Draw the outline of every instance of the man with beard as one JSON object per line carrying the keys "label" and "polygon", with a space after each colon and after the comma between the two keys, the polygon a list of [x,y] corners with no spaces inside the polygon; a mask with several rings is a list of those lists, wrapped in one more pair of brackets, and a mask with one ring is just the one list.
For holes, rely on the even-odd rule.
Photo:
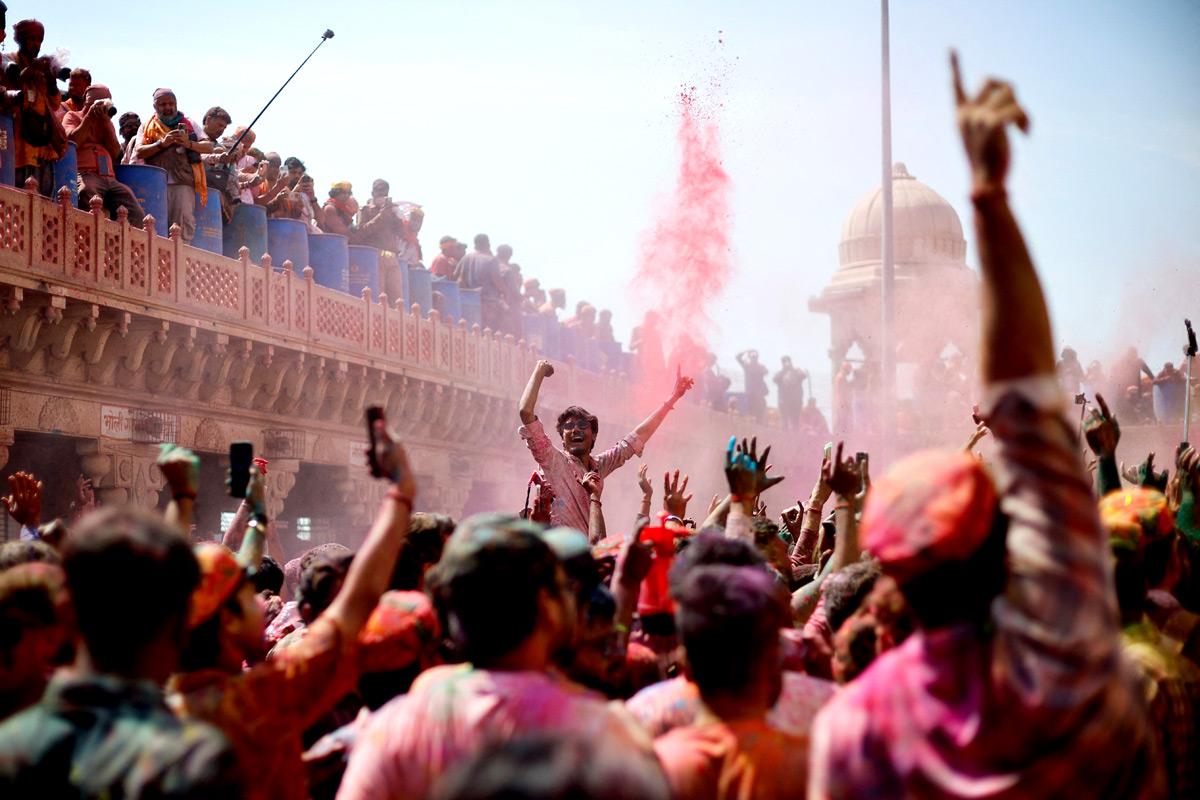
{"label": "man with beard", "polygon": [[170,88],[158,88],[153,95],[155,114],[144,124],[139,132],[135,151],[138,158],[148,164],[162,168],[167,172],[167,193],[168,221],[170,225],[180,225],[183,243],[190,243],[196,233],[195,213],[197,192],[202,205],[207,202],[207,182],[200,156],[213,152],[213,142],[200,140],[197,127],[179,111],[175,94]]}
{"label": "man with beard", "polygon": [[522,426],[518,432],[529,448],[545,481],[550,485],[555,497],[551,510],[551,523],[587,532],[591,505],[601,503],[599,496],[590,495],[584,485],[584,479],[594,473],[602,480],[635,455],[641,456],[645,444],[660,426],[675,404],[694,384],[692,378],[677,374],[671,397],[632,432],[602,453],[592,456],[598,431],[598,419],[579,406],[570,406],[557,417],[556,429],[562,439],[563,449],[554,446],[536,415],[536,407],[542,381],[555,373],[549,361],[541,360],[535,366],[521,400],[519,411]]}

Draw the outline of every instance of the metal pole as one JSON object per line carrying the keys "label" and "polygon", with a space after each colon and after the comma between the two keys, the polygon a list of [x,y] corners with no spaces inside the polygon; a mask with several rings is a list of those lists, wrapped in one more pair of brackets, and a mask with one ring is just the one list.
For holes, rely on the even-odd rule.
{"label": "metal pole", "polygon": [[327,29],[322,36],[321,40],[275,93],[241,134],[227,152],[235,153],[240,143],[283,90],[306,64],[326,40],[333,38],[334,34],[332,30]]}
{"label": "metal pole", "polygon": [[893,214],[891,132],[889,10],[888,0],[881,0],[881,62],[882,66],[881,107],[882,153],[882,186],[881,273],[882,326],[880,343],[881,389],[881,422],[884,430],[888,430],[894,419],[895,375],[895,339]]}
{"label": "metal pole", "polygon": [[1185,391],[1184,426],[1184,433],[1183,440],[1186,445],[1190,440],[1191,403],[1192,385],[1192,368],[1194,359],[1200,347],[1197,343],[1196,335],[1189,319],[1185,319],[1185,326],[1187,337],[1187,342],[1184,349],[1184,353],[1187,361]]}
{"label": "metal pole", "polygon": [[1190,442],[1191,401],[1192,388],[1192,369],[1194,357],[1190,356],[1187,358],[1186,383],[1185,388],[1184,431],[1183,442]]}

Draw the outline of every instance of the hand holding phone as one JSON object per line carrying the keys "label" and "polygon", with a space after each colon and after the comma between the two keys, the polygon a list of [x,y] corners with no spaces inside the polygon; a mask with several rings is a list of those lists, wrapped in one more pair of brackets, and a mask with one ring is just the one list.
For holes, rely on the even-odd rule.
{"label": "hand holding phone", "polygon": [[387,477],[386,473],[381,464],[379,453],[380,442],[376,429],[376,422],[386,422],[385,412],[381,406],[368,406],[365,413],[369,444],[367,459],[371,475],[376,478]]}
{"label": "hand holding phone", "polygon": [[251,442],[246,441],[232,442],[229,449],[230,465],[228,483],[230,497],[244,499],[247,495],[247,489],[250,478],[250,470],[253,460],[253,446]]}

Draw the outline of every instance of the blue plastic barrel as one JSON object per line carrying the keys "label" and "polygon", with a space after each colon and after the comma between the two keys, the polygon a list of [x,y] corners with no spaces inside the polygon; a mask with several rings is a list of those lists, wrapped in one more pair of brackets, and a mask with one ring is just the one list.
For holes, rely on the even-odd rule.
{"label": "blue plastic barrel", "polygon": [[412,304],[419,304],[423,315],[433,308],[432,287],[432,273],[423,267],[410,265],[407,269],[409,278],[409,286],[410,296],[406,299],[407,309],[411,309]]}
{"label": "blue plastic barrel", "polygon": [[441,294],[443,298],[441,310],[443,321],[456,325],[462,316],[461,309],[459,287],[456,281],[440,278],[432,280],[432,288],[433,292]]}
{"label": "blue plastic barrel", "polygon": [[267,224],[267,252],[270,254],[273,268],[282,269],[285,261],[291,260],[294,273],[300,274],[310,261],[309,244],[309,228],[303,221],[291,219],[268,219]]}
{"label": "blue plastic barrel", "polygon": [[5,115],[0,115],[0,183],[10,186],[15,186],[15,146],[13,117]]}
{"label": "blue plastic barrel", "polygon": [[367,287],[371,289],[373,298],[377,301],[380,293],[380,267],[381,251],[377,248],[361,245],[350,245],[349,250],[349,293],[355,296],[360,296],[363,288]]}
{"label": "blue plastic barrel", "polygon": [[223,253],[223,222],[220,193],[212,189],[208,189],[206,205],[201,206],[199,193],[196,194],[196,208],[195,213],[196,233],[190,244],[194,247],[215,253]]}
{"label": "blue plastic barrel", "polygon": [[349,292],[349,263],[348,240],[346,236],[334,234],[308,234],[308,261],[313,270],[314,281],[320,285],[343,292]]}
{"label": "blue plastic barrel", "polygon": [[1152,400],[1154,414],[1159,424],[1174,424],[1182,421],[1184,409],[1185,391],[1185,382],[1181,379],[1179,382],[1158,384],[1153,387]]}
{"label": "blue plastic barrel", "polygon": [[71,194],[71,205],[76,206],[78,198],[78,171],[76,147],[75,142],[69,142],[67,150],[63,157],[56,161],[53,166],[53,197],[57,197],[58,190],[64,186],[69,187]]}
{"label": "blue plastic barrel", "polygon": [[462,317],[467,323],[469,327],[476,325],[482,326],[481,299],[481,289],[460,289],[460,306]]}
{"label": "blue plastic barrel", "polygon": [[117,180],[129,187],[138,200],[144,212],[154,216],[155,228],[158,235],[164,237],[168,236],[167,176],[164,169],[149,165],[115,165],[115,175]]}
{"label": "blue plastic barrel", "polygon": [[239,249],[244,246],[249,249],[249,259],[255,263],[260,263],[263,255],[268,251],[267,214],[264,207],[243,203],[234,205],[231,221],[223,228],[223,253],[226,257],[235,259],[239,257]]}

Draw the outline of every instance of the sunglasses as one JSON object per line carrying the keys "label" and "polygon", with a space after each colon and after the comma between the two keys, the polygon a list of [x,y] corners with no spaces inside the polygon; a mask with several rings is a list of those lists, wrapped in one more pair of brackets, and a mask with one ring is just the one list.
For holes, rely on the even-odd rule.
{"label": "sunglasses", "polygon": [[569,430],[588,430],[592,427],[588,420],[580,419],[572,419],[564,422],[561,426],[564,431]]}

